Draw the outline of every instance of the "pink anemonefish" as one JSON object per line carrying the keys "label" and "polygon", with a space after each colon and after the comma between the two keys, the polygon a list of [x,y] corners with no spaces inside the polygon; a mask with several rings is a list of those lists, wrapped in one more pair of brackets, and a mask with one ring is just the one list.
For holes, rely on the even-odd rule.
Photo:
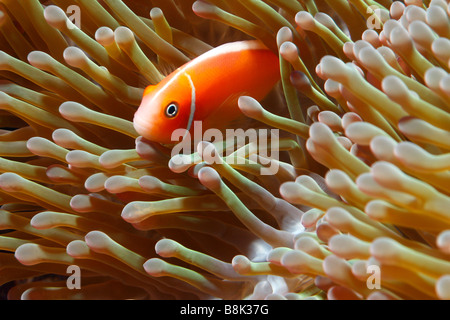
{"label": "pink anemonefish", "polygon": [[228,124],[242,116],[237,104],[238,98],[243,95],[247,95],[259,100],[264,98],[280,78],[279,61],[277,56],[260,42],[255,40],[228,43],[214,48],[189,62],[177,69],[156,85],[148,86],[145,90],[141,104],[134,116],[134,126],[137,132],[146,139],[164,144],[173,144],[171,137],[173,131],[180,128],[192,130],[193,121],[202,121],[202,127],[203,131],[209,128],[225,129]]}

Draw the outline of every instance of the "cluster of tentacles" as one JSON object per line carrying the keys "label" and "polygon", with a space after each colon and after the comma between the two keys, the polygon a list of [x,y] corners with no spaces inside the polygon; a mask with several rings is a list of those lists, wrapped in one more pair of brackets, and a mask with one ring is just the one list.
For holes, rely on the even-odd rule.
{"label": "cluster of tentacles", "polygon": [[[450,8],[447,1],[307,0],[173,0],[131,1],[55,0],[42,3],[37,0],[0,0],[0,10],[0,166],[0,283],[9,288],[8,299],[342,299],[450,299],[450,106]],[[168,147],[139,138],[131,121],[147,85],[159,83],[169,72],[221,43],[257,38],[280,57],[281,84],[261,103],[245,95],[238,100],[241,111],[250,118],[282,132],[277,151],[281,158],[250,157],[255,148],[245,147],[241,162],[232,163],[216,151],[214,161],[203,161],[205,149],[223,151],[220,143],[202,142],[187,163],[174,160]],[[81,289],[69,289],[65,278],[71,275],[69,265],[81,268]],[[261,175],[261,168],[275,162],[279,169],[274,175]]]}

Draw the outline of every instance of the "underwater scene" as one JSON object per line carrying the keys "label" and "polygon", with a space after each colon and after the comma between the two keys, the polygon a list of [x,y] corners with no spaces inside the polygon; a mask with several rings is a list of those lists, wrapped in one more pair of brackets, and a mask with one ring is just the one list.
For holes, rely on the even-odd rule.
{"label": "underwater scene", "polygon": [[450,5],[448,0],[101,0],[0,0],[0,300],[450,300]]}

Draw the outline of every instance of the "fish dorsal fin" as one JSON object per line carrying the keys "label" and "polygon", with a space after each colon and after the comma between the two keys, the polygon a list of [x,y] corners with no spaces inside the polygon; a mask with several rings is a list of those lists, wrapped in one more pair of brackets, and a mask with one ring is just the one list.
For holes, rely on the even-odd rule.
{"label": "fish dorsal fin", "polygon": [[156,91],[156,87],[158,86],[154,85],[150,85],[148,86],[147,86],[144,92],[144,96],[145,96],[152,93],[155,89]]}

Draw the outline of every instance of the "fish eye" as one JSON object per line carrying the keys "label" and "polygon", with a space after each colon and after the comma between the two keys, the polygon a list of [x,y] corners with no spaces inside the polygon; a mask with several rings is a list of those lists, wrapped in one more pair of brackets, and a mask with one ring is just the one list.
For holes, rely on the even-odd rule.
{"label": "fish eye", "polygon": [[178,106],[175,102],[171,103],[166,107],[165,114],[167,117],[172,118],[176,116],[178,112]]}

